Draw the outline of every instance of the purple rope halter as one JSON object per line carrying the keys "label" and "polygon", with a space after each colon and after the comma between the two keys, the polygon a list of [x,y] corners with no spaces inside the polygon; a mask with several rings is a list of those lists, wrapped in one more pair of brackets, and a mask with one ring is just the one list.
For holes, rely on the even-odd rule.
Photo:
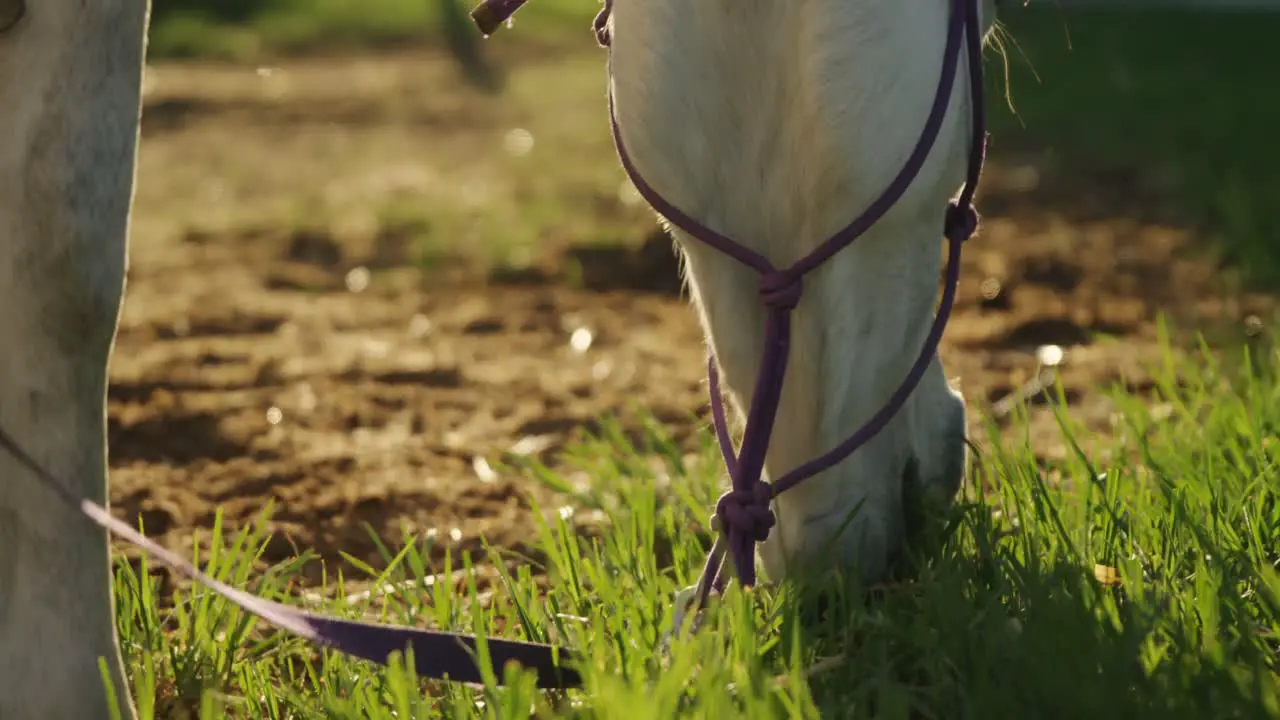
{"label": "purple rope halter", "polygon": [[[714,524],[724,533],[740,581],[747,587],[755,583],[754,544],[764,540],[775,521],[769,506],[773,497],[844,459],[883,429],[913,391],[934,354],[953,305],[958,280],[961,246],[976,230],[979,221],[972,204],[984,160],[986,139],[978,0],[953,0],[942,75],[934,102],[917,146],[893,182],[861,216],[791,267],[777,270],[762,256],[699,223],[666,200],[640,177],[623,145],[610,93],[610,121],[621,163],[640,193],[658,212],[687,233],[759,272],[761,296],[768,310],[764,354],[740,453],[735,453],[729,435],[714,357],[709,360],[708,375],[716,433],[733,485],[717,504]],[[921,353],[901,385],[878,412],[838,447],[782,476],[772,485],[760,479],[789,354],[791,312],[801,300],[803,276],[858,238],[892,207],[917,175],[937,137],[957,73],[962,34],[967,45],[973,118],[971,150],[964,189],[945,214],[944,234],[950,243],[944,295]],[[350,655],[385,665],[391,653],[412,649],[419,676],[482,684],[484,680],[476,659],[479,638],[469,635],[347,620],[303,611],[256,597],[217,581],[108,513],[103,507],[75,495],[64,482],[44,469],[0,428],[0,445],[66,505],[190,580],[196,581],[249,613],[286,632]],[[570,666],[579,661],[566,650],[553,645],[486,637],[492,669],[499,670],[511,661],[535,671],[539,688],[578,688],[582,677]],[[486,0],[471,13],[483,33],[489,35],[527,0]],[[723,588],[724,541],[717,541],[705,565],[698,593],[700,605],[713,587]],[[592,25],[601,46],[610,42],[608,22],[612,0],[608,0]]]}
{"label": "purple rope halter", "polygon": [[[612,91],[609,97],[610,125],[621,164],[642,197],[663,217],[697,240],[757,271],[761,298],[768,311],[762,357],[740,451],[735,452],[728,431],[715,358],[708,358],[710,399],[717,439],[731,479],[731,488],[717,502],[712,526],[724,533],[737,577],[744,586],[755,585],[754,545],[765,540],[777,520],[769,506],[774,497],[842,461],[884,429],[909,397],[934,357],[954,303],[962,245],[977,231],[979,218],[972,204],[985,158],[986,130],[979,19],[976,0],[953,0],[941,77],[930,113],[915,148],[893,181],[863,213],[792,266],[777,269],[763,256],[704,225],[673,205],[644,180],[627,152],[617,120]],[[949,249],[944,295],[918,358],[885,405],[842,443],[819,457],[789,471],[771,485],[761,477],[787,367],[791,336],[791,313],[802,298],[803,277],[859,238],[900,199],[922,168],[938,136],[958,70],[962,34],[967,42],[973,112],[971,148],[965,184],[959,197],[947,208],[943,230]],[[701,607],[712,588],[723,589],[724,543],[717,543],[709,554],[698,584],[697,599]],[[602,43],[608,45],[607,6],[595,22],[595,30]]]}

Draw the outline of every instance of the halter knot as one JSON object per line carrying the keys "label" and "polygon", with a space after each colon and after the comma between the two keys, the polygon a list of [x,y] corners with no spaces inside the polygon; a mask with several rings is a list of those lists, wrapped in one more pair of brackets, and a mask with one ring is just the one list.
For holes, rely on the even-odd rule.
{"label": "halter knot", "polygon": [[733,531],[755,542],[765,542],[777,519],[769,506],[773,495],[772,487],[768,482],[761,480],[748,490],[731,490],[723,494],[717,501],[713,523],[721,531]]}
{"label": "halter knot", "polygon": [[944,221],[944,236],[950,241],[963,243],[973,236],[977,231],[980,221],[978,213],[972,204],[953,201],[948,205]]}
{"label": "halter knot", "polygon": [[800,301],[803,291],[803,279],[801,275],[784,271],[775,270],[761,274],[759,285],[759,290],[762,300],[766,306],[772,309],[786,311],[794,309]]}

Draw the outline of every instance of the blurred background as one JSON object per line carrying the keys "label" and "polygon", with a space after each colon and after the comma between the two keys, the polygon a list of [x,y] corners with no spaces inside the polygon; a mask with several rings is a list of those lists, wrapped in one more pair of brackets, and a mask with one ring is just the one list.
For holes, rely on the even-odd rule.
{"label": "blurred background", "polygon": [[[434,538],[433,558],[490,543],[532,553],[528,494],[586,527],[597,520],[572,500],[596,467],[565,449],[594,439],[637,444],[632,464],[656,454],[698,461],[706,444],[702,337],[683,298],[671,247],[618,167],[606,126],[604,58],[588,28],[599,5],[588,0],[533,0],[497,38],[479,39],[458,0],[154,0],[128,294],[113,366],[110,404],[114,511],[175,548],[206,535],[220,504],[230,526],[245,526],[269,499],[278,502],[266,561],[280,561],[302,548],[338,563],[339,548],[365,563],[378,559],[365,525],[392,541],[404,530]],[[947,368],[969,400],[976,427],[985,413],[1051,463],[1063,454],[1051,413],[1034,398],[1045,364],[1057,366],[1078,421],[1105,435],[1112,415],[1109,386],[1143,392],[1166,326],[1174,337],[1197,330],[1222,347],[1269,342],[1280,284],[1280,236],[1272,213],[1280,201],[1280,100],[1273,74],[1280,65],[1280,1],[1058,2],[1005,3],[999,35],[988,52],[993,160],[979,197],[987,228],[967,249],[959,308],[943,343]],[[531,459],[557,470],[541,485],[511,468]],[[1013,417],[1022,398],[1033,404],[1025,423]]]}

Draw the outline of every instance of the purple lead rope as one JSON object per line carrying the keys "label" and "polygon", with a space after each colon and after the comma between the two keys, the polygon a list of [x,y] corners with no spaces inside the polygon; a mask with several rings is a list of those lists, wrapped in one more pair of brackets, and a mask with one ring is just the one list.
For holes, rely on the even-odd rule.
{"label": "purple lead rope", "polygon": [[[764,540],[775,522],[769,503],[778,494],[840,462],[881,431],[908,398],[934,356],[954,302],[962,244],[977,230],[978,218],[972,204],[985,156],[986,138],[978,0],[953,0],[942,75],[933,106],[917,146],[889,187],[863,214],[796,264],[779,271],[762,256],[698,222],[667,201],[641,178],[623,144],[610,91],[610,122],[621,163],[635,185],[656,211],[693,237],[759,272],[761,297],[768,309],[764,352],[740,452],[733,451],[714,358],[708,361],[709,386],[716,434],[731,478],[731,488],[717,503],[714,523],[728,541],[717,541],[707,559],[697,592],[700,606],[712,588],[723,588],[723,547],[727,544],[738,578],[747,587],[755,583],[754,544]],[[938,135],[956,76],[962,35],[967,42],[973,112],[972,142],[965,187],[946,212],[944,234],[950,245],[943,298],[921,354],[889,401],[848,439],[824,455],[790,471],[772,485],[762,480],[764,461],[780,397],[789,352],[791,312],[801,300],[803,276],[862,235],[901,197],[924,163]],[[203,585],[245,611],[290,634],[375,663],[386,664],[393,653],[411,649],[419,676],[482,684],[485,674],[477,663],[477,636],[349,620],[302,611],[254,596],[213,579],[108,513],[103,507],[75,495],[67,484],[44,469],[0,428],[0,445],[69,507],[189,579]],[[581,686],[581,675],[570,666],[580,661],[562,648],[546,644],[486,638],[491,670],[501,683],[503,666],[513,662],[535,671],[539,688],[569,688]],[[483,33],[489,35],[521,6],[526,0],[486,0],[471,13]],[[592,25],[599,44],[609,46],[611,0],[607,0]]]}
{"label": "purple lead rope", "polygon": [[[391,653],[413,650],[415,671],[421,676],[477,684],[484,683],[484,676],[477,664],[477,638],[473,636],[401,626],[362,622],[307,612],[260,598],[216,580],[113,516],[101,506],[75,496],[65,483],[45,470],[16,443],[8,433],[0,430],[0,445],[31,471],[68,506],[183,576],[211,590],[247,612],[286,632],[314,643],[327,646],[349,655],[386,665]],[[566,650],[550,645],[493,638],[486,638],[492,666],[501,680],[501,668],[511,661],[536,670],[540,688],[577,687],[582,682],[579,673],[563,664],[576,661]]]}

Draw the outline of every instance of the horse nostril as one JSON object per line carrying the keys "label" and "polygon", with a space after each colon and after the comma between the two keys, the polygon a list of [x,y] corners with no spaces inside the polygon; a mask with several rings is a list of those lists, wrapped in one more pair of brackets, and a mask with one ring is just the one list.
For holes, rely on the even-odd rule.
{"label": "horse nostril", "polygon": [[25,0],[0,0],[0,32],[4,32],[12,29],[25,14],[26,9]]}

